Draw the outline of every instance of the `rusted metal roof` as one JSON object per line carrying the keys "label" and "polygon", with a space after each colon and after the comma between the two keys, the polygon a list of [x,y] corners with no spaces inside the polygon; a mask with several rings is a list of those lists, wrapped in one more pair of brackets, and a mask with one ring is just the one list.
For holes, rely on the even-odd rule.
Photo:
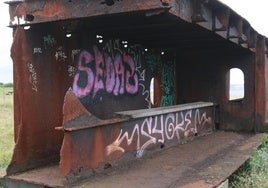
{"label": "rusted metal roof", "polygon": [[[113,15],[123,14],[129,18],[121,20],[127,25],[130,26],[127,31],[137,28],[144,30],[150,28],[150,31],[156,31],[155,27],[162,27],[166,36],[173,36],[169,38],[174,39],[174,35],[180,35],[181,39],[189,31],[185,31],[183,35],[178,26],[178,22],[177,18],[187,22],[194,23],[204,28],[212,31],[223,38],[233,42],[238,45],[254,51],[255,46],[258,34],[247,21],[227,6],[216,0],[179,0],[181,1],[169,0],[162,1],[156,0],[145,1],[141,0],[137,1],[125,0],[105,0],[101,1],[97,0],[89,1],[76,0],[78,1],[66,0],[51,1],[43,0],[36,1],[7,1],[10,5],[10,13],[11,15],[10,26],[14,27],[17,25],[29,25],[57,21],[70,21],[80,19],[80,22],[84,22],[80,18],[87,18],[106,17],[107,19],[100,19],[100,23],[94,26],[100,29],[102,25],[107,26],[111,20],[107,15]],[[133,15],[133,13],[139,13],[145,15],[148,17],[166,14],[167,16],[162,20],[154,24],[147,23],[139,24],[133,20],[140,20],[128,15]],[[187,42],[190,40],[202,43],[208,39],[201,36],[195,36],[195,38],[182,40],[181,42]],[[151,32],[147,36],[145,32],[142,36],[148,40],[152,41],[153,39],[158,38],[158,34],[156,33],[151,36]],[[167,44],[174,45],[174,43],[178,43],[178,40],[171,41],[167,40],[166,41],[158,44],[159,46]],[[109,31],[117,33],[121,28],[119,27],[111,27]],[[266,38],[266,52],[267,50],[267,40]]]}

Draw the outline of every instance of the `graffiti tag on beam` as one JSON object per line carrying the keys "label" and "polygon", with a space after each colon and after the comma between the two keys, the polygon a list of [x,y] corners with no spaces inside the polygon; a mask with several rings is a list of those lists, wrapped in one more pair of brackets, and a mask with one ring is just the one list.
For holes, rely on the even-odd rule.
{"label": "graffiti tag on beam", "polygon": [[[124,153],[128,146],[133,145],[138,151],[142,151],[152,144],[163,143],[168,140],[176,139],[179,141],[190,136],[196,134],[207,126],[212,124],[212,117],[208,116],[206,111],[202,112],[201,113],[199,109],[195,109],[182,112],[171,113],[164,115],[155,116],[146,118],[140,123],[135,123],[132,131],[126,130],[121,129],[119,134],[113,143],[109,144],[106,148],[106,152],[107,156],[108,156],[115,152],[120,152]],[[129,125],[125,127],[129,127]]]}

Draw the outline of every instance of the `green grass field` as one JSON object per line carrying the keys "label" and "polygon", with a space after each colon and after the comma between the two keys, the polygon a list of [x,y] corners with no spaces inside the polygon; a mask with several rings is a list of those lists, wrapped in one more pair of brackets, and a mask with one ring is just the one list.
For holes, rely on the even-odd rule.
{"label": "green grass field", "polygon": [[7,166],[11,158],[12,152],[13,152],[14,142],[14,131],[13,108],[13,94],[6,95],[9,93],[7,92],[13,92],[13,88],[11,87],[6,87],[0,86],[0,168],[3,168]]}
{"label": "green grass field", "polygon": [[232,188],[268,188],[268,139],[266,135],[264,135],[262,141],[262,145],[257,149],[259,150],[255,151],[248,161],[235,173],[231,176],[230,180],[230,184],[229,187]]}

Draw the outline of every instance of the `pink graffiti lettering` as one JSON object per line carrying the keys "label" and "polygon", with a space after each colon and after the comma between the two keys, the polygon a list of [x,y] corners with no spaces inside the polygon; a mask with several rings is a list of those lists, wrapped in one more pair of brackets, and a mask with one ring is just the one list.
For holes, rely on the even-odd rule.
{"label": "pink graffiti lettering", "polygon": [[138,77],[136,73],[135,75],[135,64],[132,58],[130,57],[132,56],[126,55],[124,52],[123,57],[124,61],[129,65],[130,69],[130,71],[126,71],[126,88],[127,92],[133,94],[137,92],[138,87],[137,83],[138,85]]}
{"label": "pink graffiti lettering", "polygon": [[91,54],[84,50],[84,51],[81,52],[79,58],[79,63],[78,65],[79,71],[83,71],[87,73],[87,83],[86,87],[82,87],[78,86],[78,82],[81,72],[79,72],[75,75],[73,85],[73,91],[75,92],[76,96],[81,97],[79,98],[84,97],[88,95],[92,89],[94,81],[94,75],[92,71],[89,67],[84,66],[83,64],[87,65],[91,63],[94,59],[94,58]]}
{"label": "pink graffiti lettering", "polygon": [[104,84],[102,80],[100,79],[104,76],[104,72],[102,67],[104,67],[104,61],[103,56],[96,46],[94,46],[93,49],[94,49],[95,57],[95,66],[96,72],[94,88],[94,93],[93,98],[99,90],[104,89]]}
{"label": "pink graffiti lettering", "polygon": [[98,46],[93,46],[94,56],[88,52],[84,50],[80,53],[78,60],[78,72],[74,75],[73,89],[77,97],[81,98],[92,94],[93,99],[99,91],[104,91],[115,96],[127,94],[136,94],[138,91],[139,81],[138,76],[136,72],[136,68],[135,63],[132,57],[124,52],[122,54],[118,52],[113,59],[108,53],[99,51]]}
{"label": "pink graffiti lettering", "polygon": [[106,90],[109,94],[110,93],[112,92],[115,85],[115,71],[112,59],[107,53],[104,54],[106,65],[106,86],[105,84]]}
{"label": "pink graffiti lettering", "polygon": [[124,93],[124,68],[121,55],[117,54],[116,55],[114,61],[114,65],[116,76],[116,82],[114,90],[114,95],[116,95],[116,97],[119,93],[122,94]]}

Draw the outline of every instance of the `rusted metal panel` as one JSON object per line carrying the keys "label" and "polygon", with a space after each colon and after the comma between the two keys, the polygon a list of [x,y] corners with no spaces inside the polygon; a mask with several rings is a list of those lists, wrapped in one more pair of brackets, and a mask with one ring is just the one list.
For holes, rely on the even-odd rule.
{"label": "rusted metal panel", "polygon": [[239,42],[243,47],[247,48],[249,47],[250,31],[251,30],[250,25],[247,21],[243,20],[243,30],[241,38],[240,37]]}
{"label": "rusted metal panel", "polygon": [[126,118],[117,118],[102,120],[92,114],[88,111],[86,109],[80,102],[74,94],[72,90],[70,89],[65,97],[65,100],[63,108],[64,115],[63,124],[63,129],[67,131],[71,131],[83,129],[87,128],[91,128],[104,125],[111,124],[119,123],[130,118],[124,117]]}
{"label": "rusted metal panel", "polygon": [[[181,62],[186,62],[188,63],[176,69],[178,84],[178,103],[187,103],[198,100],[206,100],[211,101],[219,105],[220,122],[219,127],[220,129],[233,130],[243,130],[252,131],[254,128],[254,111],[255,99],[254,82],[255,78],[254,67],[254,54],[249,51],[235,51],[232,49],[229,50],[225,49],[223,54],[222,51],[193,51],[184,54],[180,53],[177,54],[177,59]],[[244,98],[238,101],[232,101],[228,100],[229,89],[228,85],[229,81],[227,72],[234,67],[239,68],[244,72],[245,90],[245,94]],[[184,83],[186,77],[187,79],[187,84]]]}
{"label": "rusted metal panel", "polygon": [[[219,6],[215,7],[215,8],[213,12],[214,16],[213,29],[214,30],[217,32],[223,32],[228,30],[229,20],[230,13],[230,9],[227,8],[227,9],[220,6]],[[227,36],[226,34],[225,36]]]}
{"label": "rusted metal panel", "polygon": [[228,39],[230,39],[232,41],[236,43],[238,43],[241,37],[242,37],[243,27],[242,29],[243,24],[242,26],[243,21],[242,18],[235,15],[231,15],[230,20],[230,22],[228,30]]}
{"label": "rusted metal panel", "polygon": [[256,127],[257,131],[261,130],[265,127],[262,126],[265,121],[266,107],[266,102],[264,102],[263,99],[266,101],[267,99],[265,93],[266,95],[266,89],[268,88],[265,88],[266,77],[265,70],[266,72],[265,65],[266,60],[265,55],[265,38],[263,37],[259,37],[258,36],[256,45],[255,62],[255,94],[256,98],[255,109],[255,118]]}
{"label": "rusted metal panel", "polygon": [[[117,122],[108,122],[105,124],[92,127],[85,125],[88,128],[74,131],[70,131],[66,130],[64,134],[64,139],[61,151],[61,158],[60,167],[62,174],[70,178],[86,171],[98,168],[101,163],[111,162],[118,159],[128,152],[135,152],[136,157],[142,157],[143,153],[150,148],[159,146],[169,145],[169,142],[183,142],[191,137],[209,132],[214,129],[214,108],[212,103],[208,103],[204,105],[200,104],[195,107],[190,105],[186,109],[186,105],[171,107],[170,112],[168,112],[168,107],[165,107],[164,112],[159,114],[157,109],[151,109],[152,114],[147,112],[148,110],[140,111],[133,111],[133,114],[140,113],[140,116],[136,116],[129,120],[125,119]],[[66,95],[65,100],[64,117],[64,126],[69,123],[65,119],[65,118],[74,117],[71,111],[67,109],[74,106],[71,103],[76,104],[80,102],[73,92],[69,90]],[[74,116],[78,117],[69,121],[79,121],[79,116],[87,112],[85,108],[81,105],[75,105],[77,109]],[[125,113],[121,113],[125,118]]]}
{"label": "rusted metal panel", "polygon": [[[81,116],[80,123],[68,121],[64,128],[68,130],[80,129],[85,128],[83,122],[90,120],[90,126],[97,126],[109,123],[115,123],[122,120],[113,119],[103,120],[112,117],[115,111],[145,108],[149,108],[151,104],[149,97],[149,85],[151,74],[147,67],[144,56],[144,49],[140,45],[128,43],[127,49],[120,39],[104,38],[101,44],[95,34],[88,35],[87,28],[77,28],[76,33],[73,33],[71,38],[66,37],[63,22],[54,22],[47,24],[32,25],[30,29],[26,30],[20,27],[16,31],[12,51],[12,57],[14,62],[15,120],[15,140],[16,144],[12,160],[8,170],[9,174],[26,170],[30,168],[44,165],[59,160],[59,152],[63,136],[62,132],[53,130],[62,125],[62,109],[64,98],[64,94],[71,86],[85,108],[91,111],[96,116]],[[77,110],[74,105],[71,110]],[[22,151],[25,155],[20,155]],[[85,64],[84,60],[88,60]]]}
{"label": "rusted metal panel", "polygon": [[164,9],[168,8],[168,1],[151,0],[146,2],[142,0],[137,1],[127,0],[120,1],[116,0],[102,0],[104,1],[96,0],[87,1],[83,0],[77,0],[73,1],[65,0],[56,0],[58,1],[50,0],[39,0],[37,1],[25,1],[21,3],[17,4],[10,4],[10,11],[11,17],[10,26],[14,26],[19,24],[30,24],[48,22],[60,20],[65,20],[79,18],[93,17],[97,16],[113,14],[118,13],[122,13],[151,10],[160,9]]}
{"label": "rusted metal panel", "polygon": [[[13,173],[31,168],[59,160],[59,152],[63,138],[63,134],[54,130],[54,126],[61,126],[62,122],[62,108],[64,95],[61,95],[67,91],[66,85],[68,85],[68,72],[58,70],[60,69],[66,70],[68,65],[61,63],[57,63],[50,58],[55,55],[48,55],[52,51],[43,49],[35,53],[35,49],[39,49],[40,42],[38,36],[39,35],[44,36],[42,30],[44,31],[42,27],[40,28],[34,31],[36,33],[32,35],[30,31],[26,32],[23,28],[16,28],[15,35],[11,54],[14,64],[14,109],[15,119],[14,123],[15,139],[15,147],[12,159],[7,171],[9,173]],[[56,25],[53,29],[57,30]],[[60,42],[59,37],[57,42]]]}
{"label": "rusted metal panel", "polygon": [[191,22],[192,12],[192,4],[191,2],[193,1],[185,0],[172,0],[171,3],[171,8],[169,12],[174,15],[175,15],[188,22]]}

